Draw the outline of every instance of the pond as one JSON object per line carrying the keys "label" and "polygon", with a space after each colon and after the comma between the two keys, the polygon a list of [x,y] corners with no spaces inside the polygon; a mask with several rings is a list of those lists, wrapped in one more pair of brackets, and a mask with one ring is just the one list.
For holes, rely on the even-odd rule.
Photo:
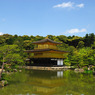
{"label": "pond", "polygon": [[12,74],[8,77],[9,85],[5,87],[1,88],[0,89],[0,95],[95,95],[95,76],[91,74],[88,74],[76,73],[73,71],[68,70],[64,71],[48,71],[32,70],[22,70],[22,72],[17,72],[13,74]]}

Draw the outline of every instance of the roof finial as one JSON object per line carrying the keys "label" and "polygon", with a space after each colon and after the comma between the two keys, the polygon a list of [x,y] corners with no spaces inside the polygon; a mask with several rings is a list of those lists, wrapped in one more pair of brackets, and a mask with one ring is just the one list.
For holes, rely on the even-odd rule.
{"label": "roof finial", "polygon": [[49,39],[48,34],[45,39]]}

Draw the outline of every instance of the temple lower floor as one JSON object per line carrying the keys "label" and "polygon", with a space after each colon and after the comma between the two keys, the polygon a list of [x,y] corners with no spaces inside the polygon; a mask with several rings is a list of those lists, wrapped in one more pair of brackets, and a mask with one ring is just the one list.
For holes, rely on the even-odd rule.
{"label": "temple lower floor", "polygon": [[63,59],[57,59],[53,58],[55,59],[51,58],[34,58],[30,60],[30,63],[33,63],[30,65],[35,66],[63,66]]}

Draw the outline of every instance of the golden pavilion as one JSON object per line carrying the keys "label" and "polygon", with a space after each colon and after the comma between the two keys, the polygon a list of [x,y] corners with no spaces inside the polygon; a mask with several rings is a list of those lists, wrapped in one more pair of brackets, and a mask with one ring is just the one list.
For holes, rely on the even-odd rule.
{"label": "golden pavilion", "polygon": [[34,48],[34,50],[26,50],[25,53],[26,51],[29,55],[29,59],[34,63],[30,65],[39,66],[63,66],[63,61],[65,57],[64,56],[65,53],[69,53],[66,51],[62,51],[58,49],[57,45],[58,45],[62,44],[60,42],[56,42],[48,38],[46,38],[44,39],[39,41],[33,42],[31,43],[33,44],[37,47]]}

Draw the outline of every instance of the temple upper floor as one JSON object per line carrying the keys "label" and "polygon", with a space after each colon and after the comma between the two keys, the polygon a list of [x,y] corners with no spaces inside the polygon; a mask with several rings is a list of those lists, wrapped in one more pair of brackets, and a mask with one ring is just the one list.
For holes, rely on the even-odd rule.
{"label": "temple upper floor", "polygon": [[58,50],[58,49],[57,45],[47,44],[40,44],[36,45],[34,49],[54,49]]}
{"label": "temple upper floor", "polygon": [[39,40],[41,41],[32,42],[32,44],[35,44],[35,48],[33,49],[53,49],[58,50],[57,45],[58,45],[62,44],[60,42],[56,42],[46,38],[47,39]]}

